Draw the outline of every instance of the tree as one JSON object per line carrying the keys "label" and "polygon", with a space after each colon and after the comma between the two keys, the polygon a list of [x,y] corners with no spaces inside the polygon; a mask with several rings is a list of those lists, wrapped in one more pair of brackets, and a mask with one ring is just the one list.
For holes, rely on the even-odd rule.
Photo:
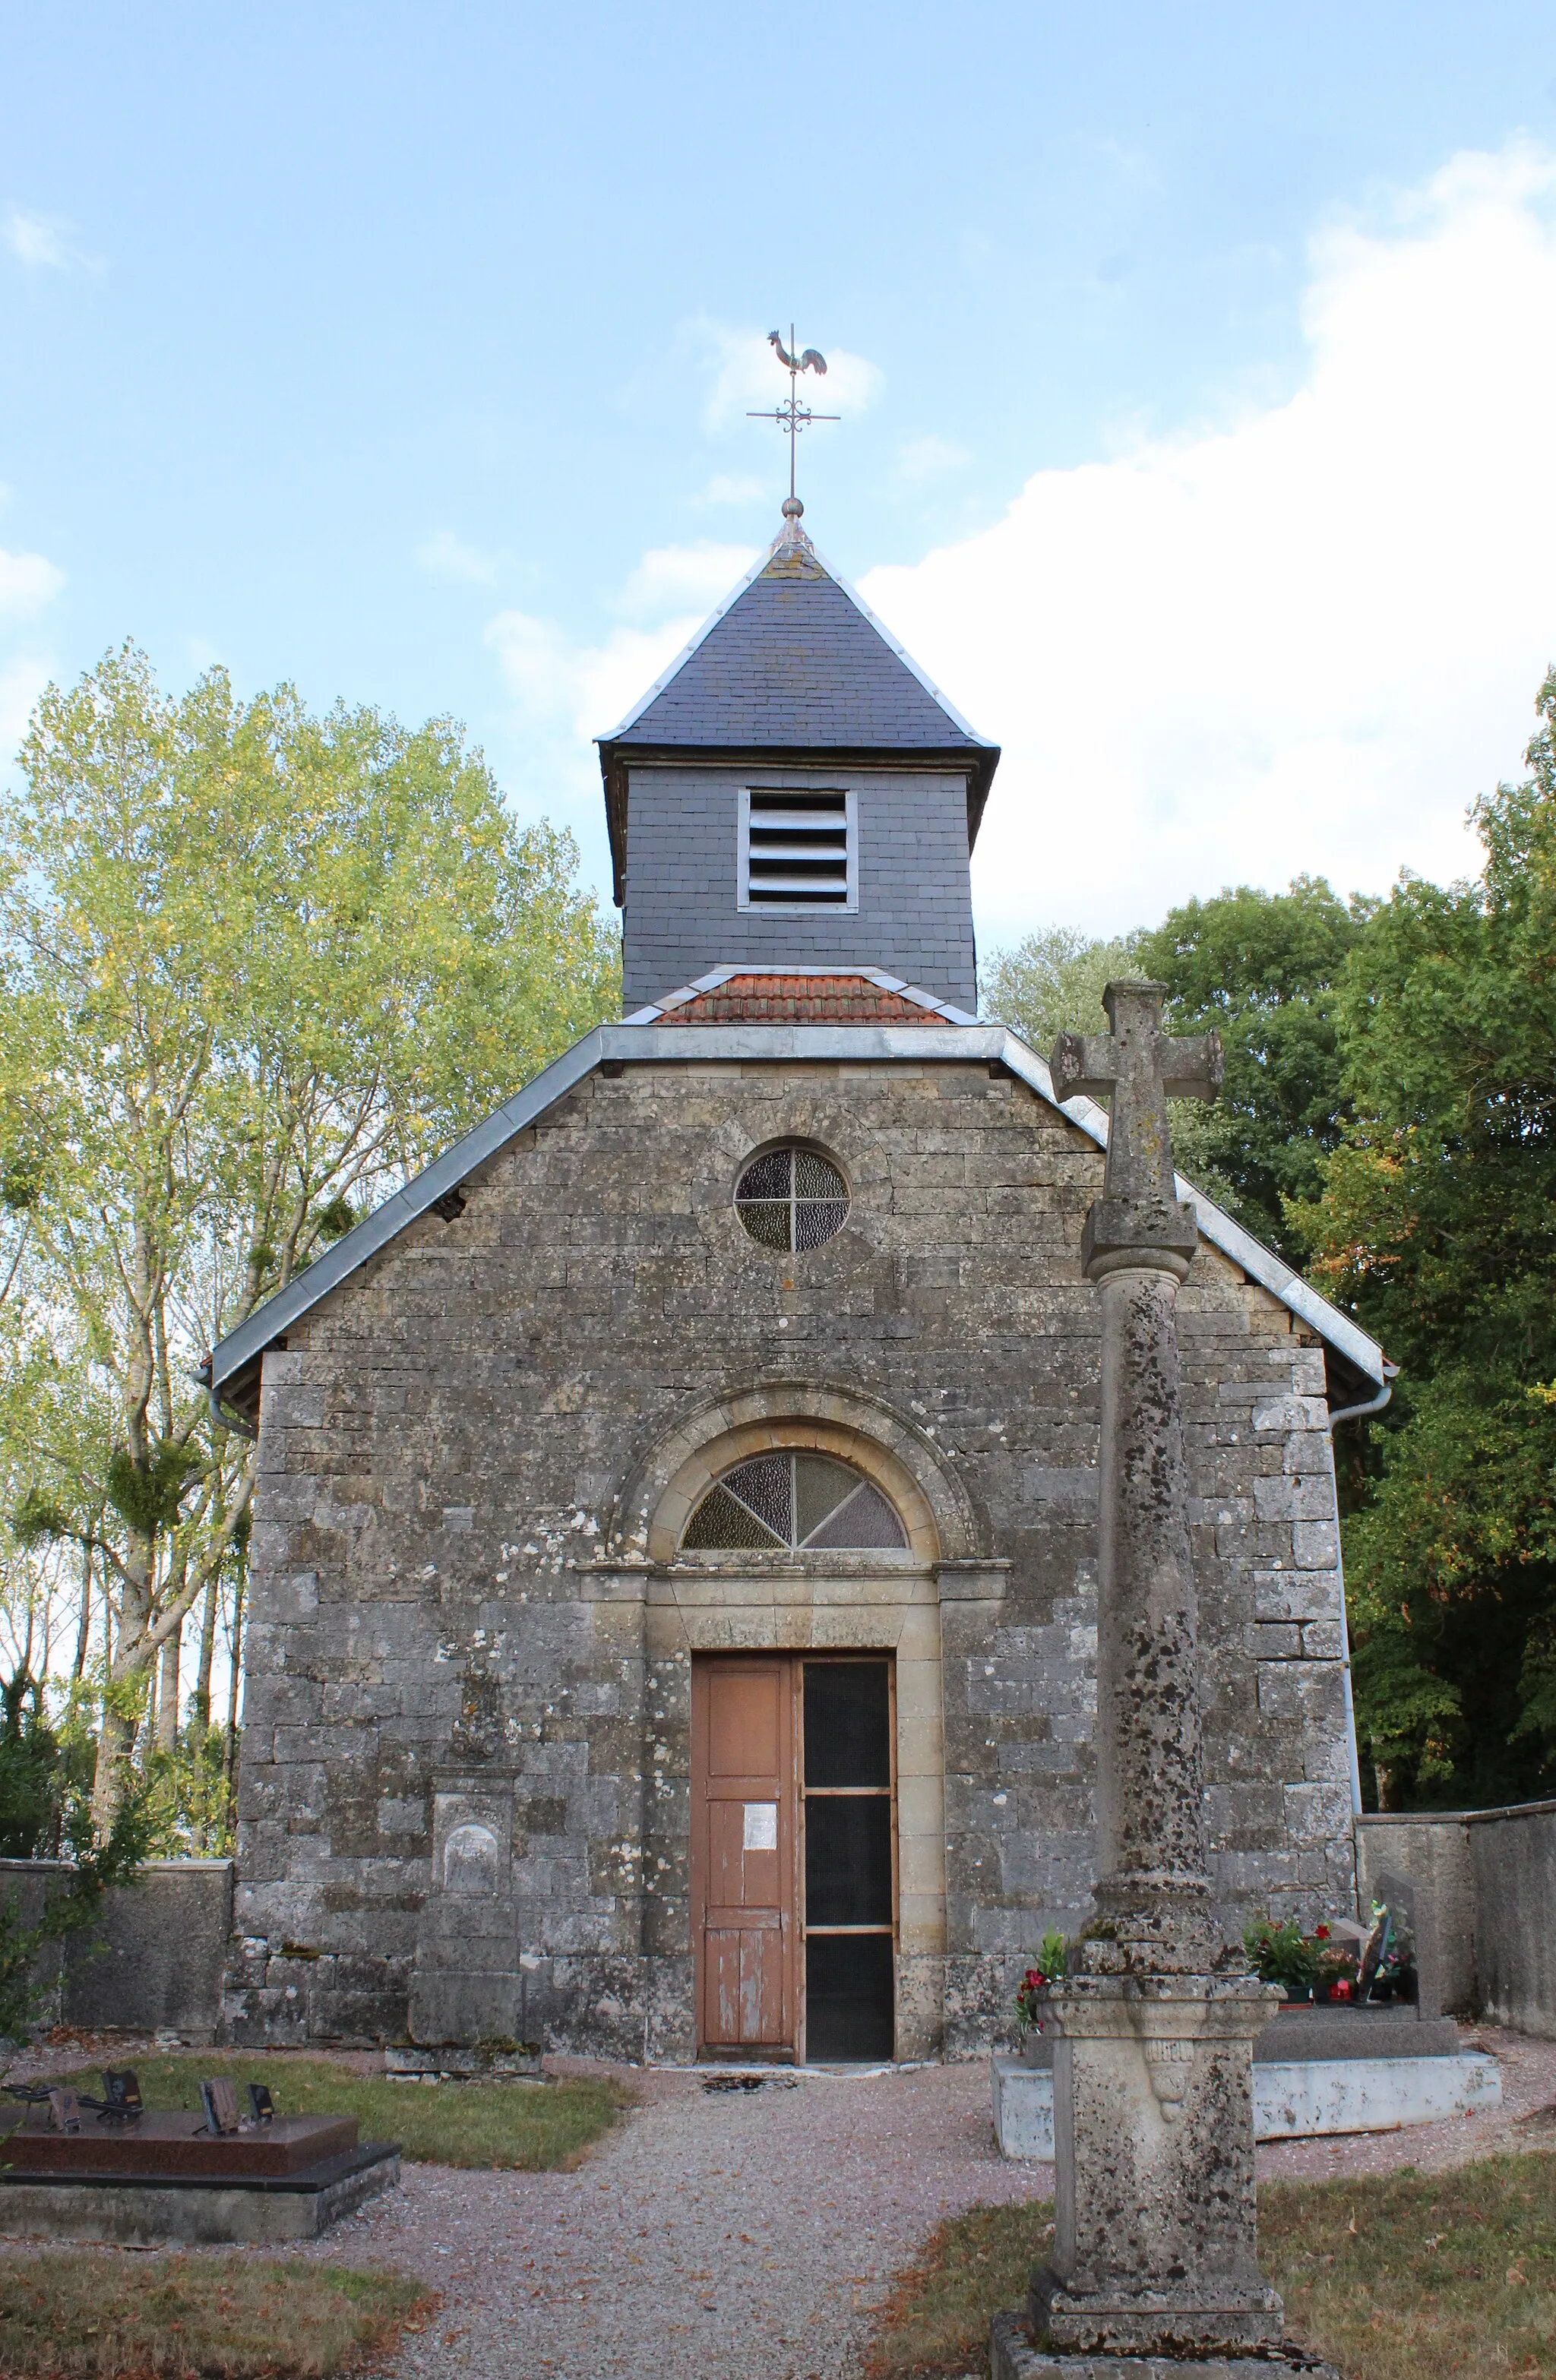
{"label": "tree", "polygon": [[1100,1031],[1107,1029],[1100,996],[1109,978],[1138,972],[1134,952],[1136,938],[1091,940],[1069,929],[1056,926],[1034,931],[1011,948],[993,951],[981,970],[981,1005],[988,1017],[1008,1026],[1046,1060],[1060,1030]]}
{"label": "tree", "polygon": [[1406,877],[1368,927],[1340,981],[1339,1043],[1355,1118],[1322,1167],[1322,1195],[1296,1215],[1324,1284],[1381,1338],[1404,1366],[1393,1409],[1373,1436],[1370,1482],[1345,1536],[1353,1602],[1358,1730],[1368,1743],[1382,1806],[1411,1797],[1501,1801],[1548,1789],[1556,1778],[1556,671],[1541,687],[1527,781],[1481,799],[1473,813],[1487,857],[1480,880],[1444,889]]}
{"label": "tree", "polygon": [[26,1360],[79,1392],[45,1399],[26,1428],[45,1485],[36,1530],[91,1547],[112,1583],[113,1641],[103,1684],[93,1810],[107,1839],[158,1658],[219,1572],[239,1557],[254,1475],[252,1449],[214,1422],[192,1377],[201,1354],[419,1165],[617,1002],[614,939],[575,883],[575,846],[550,827],[517,828],[482,759],[446,720],[412,731],[368,708],[312,715],[288,686],[243,704],[218,669],[176,700],[160,693],[144,655],[126,645],[69,689],[46,689],[19,755],[24,788],[0,825],[0,1174],[26,1224],[18,1270],[30,1294]]}
{"label": "tree", "polygon": [[1225,1087],[1216,1104],[1173,1103],[1173,1147],[1179,1167],[1261,1239],[1295,1262],[1304,1251],[1289,1207],[1318,1196],[1324,1155],[1339,1143],[1348,1113],[1337,1030],[1340,978],[1365,932],[1371,904],[1342,901],[1322,879],[1298,877],[1283,895],[1243,886],[1172,910],[1160,928],[1136,941],[1136,967],[1168,986],[1167,1021],[1177,1033],[1220,1030],[1225,1053]]}

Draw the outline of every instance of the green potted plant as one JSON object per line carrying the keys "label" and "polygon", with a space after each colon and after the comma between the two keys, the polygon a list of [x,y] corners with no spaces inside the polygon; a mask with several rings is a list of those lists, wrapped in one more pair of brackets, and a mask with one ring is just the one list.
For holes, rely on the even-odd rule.
{"label": "green potted plant", "polygon": [[1308,2001],[1314,1998],[1314,1986],[1319,1977],[1322,1943],[1307,1938],[1294,1919],[1277,1923],[1266,1914],[1249,1919],[1244,1932],[1244,1948],[1253,1972],[1263,1981],[1280,1984],[1285,2003]]}

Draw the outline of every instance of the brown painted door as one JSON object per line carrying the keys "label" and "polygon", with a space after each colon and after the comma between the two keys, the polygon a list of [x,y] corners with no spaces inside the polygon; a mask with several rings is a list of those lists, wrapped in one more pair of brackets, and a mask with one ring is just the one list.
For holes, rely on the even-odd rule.
{"label": "brown painted door", "polygon": [[692,1889],[694,1948],[697,1958],[699,2048],[794,2055],[796,2043],[795,1798],[793,1664],[785,1658],[699,1658],[692,1668]]}

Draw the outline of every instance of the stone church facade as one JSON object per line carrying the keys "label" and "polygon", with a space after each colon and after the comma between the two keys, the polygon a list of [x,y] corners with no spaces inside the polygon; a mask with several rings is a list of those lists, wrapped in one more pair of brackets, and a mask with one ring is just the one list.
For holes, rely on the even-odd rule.
{"label": "stone church facade", "polygon": [[[968,858],[998,755],[962,722],[812,549],[793,515],[767,557],[601,752],[624,925],[628,1014],[564,1056],[215,1351],[214,1393],[261,1428],[242,1772],[237,1956],[225,2002],[233,2040],[529,2040],[626,2058],[930,2056],[967,2052],[1006,2027],[1014,1983],[1046,1926],[1084,1924],[1092,1876],[1099,1312],[1078,1261],[1083,1217],[1100,1186],[1106,1115],[1085,1099],[1058,1106],[1042,1056],[976,1016]],[[1231,1923],[1247,1904],[1315,1918],[1354,1908],[1353,1762],[1329,1410],[1377,1395],[1385,1369],[1373,1342],[1204,1199],[1199,1246],[1180,1301],[1216,1879]]]}

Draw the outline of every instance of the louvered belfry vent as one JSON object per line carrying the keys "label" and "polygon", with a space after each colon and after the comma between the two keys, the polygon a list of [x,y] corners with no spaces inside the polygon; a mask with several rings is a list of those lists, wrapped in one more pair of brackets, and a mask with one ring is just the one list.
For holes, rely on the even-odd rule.
{"label": "louvered belfry vent", "polygon": [[749,787],[741,795],[740,906],[743,910],[823,907],[844,912],[857,908],[857,797],[849,791]]}

